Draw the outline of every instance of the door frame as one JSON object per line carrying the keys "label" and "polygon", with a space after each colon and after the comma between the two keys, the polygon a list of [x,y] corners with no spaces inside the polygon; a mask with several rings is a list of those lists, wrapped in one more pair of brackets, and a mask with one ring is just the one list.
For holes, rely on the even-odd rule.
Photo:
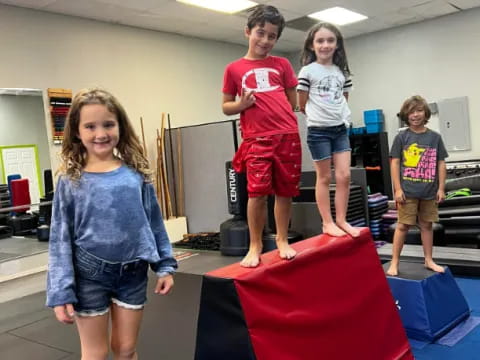
{"label": "door frame", "polygon": [[6,184],[6,176],[3,159],[3,151],[7,149],[18,148],[33,148],[34,150],[36,167],[37,169],[37,181],[39,185],[39,191],[40,197],[44,197],[44,189],[43,182],[41,178],[41,171],[38,150],[37,144],[27,144],[25,145],[14,145],[0,146],[0,167],[2,171],[2,182]]}

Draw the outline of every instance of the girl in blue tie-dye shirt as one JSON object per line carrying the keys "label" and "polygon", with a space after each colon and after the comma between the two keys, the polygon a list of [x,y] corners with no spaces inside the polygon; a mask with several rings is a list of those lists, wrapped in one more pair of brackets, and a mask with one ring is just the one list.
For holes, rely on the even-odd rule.
{"label": "girl in blue tie-dye shirt", "polygon": [[[62,164],[54,200],[49,249],[49,266],[47,284],[47,306],[53,307],[58,320],[64,323],[76,322],[81,342],[82,358],[106,358],[109,351],[109,341],[116,358],[137,358],[135,348],[146,297],[148,264],[157,275],[155,293],[167,294],[173,286],[173,273],[177,267],[150,178],[148,163],[123,107],[112,95],[102,89],[87,89],[81,91],[74,97],[66,124],[62,149]],[[110,338],[108,331],[110,317],[112,322]]]}

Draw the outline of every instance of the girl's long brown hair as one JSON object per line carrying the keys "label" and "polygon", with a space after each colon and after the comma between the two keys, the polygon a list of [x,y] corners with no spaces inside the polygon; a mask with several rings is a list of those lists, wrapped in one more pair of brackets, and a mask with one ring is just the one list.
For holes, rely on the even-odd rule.
{"label": "girl's long brown hair", "polygon": [[119,141],[116,148],[116,155],[128,166],[139,172],[143,176],[146,181],[151,181],[151,171],[149,167],[148,161],[138,138],[123,107],[115,97],[105,90],[97,88],[80,90],[74,97],[66,121],[64,132],[64,137],[61,154],[61,164],[58,172],[67,176],[71,179],[76,181],[80,178],[82,170],[86,165],[87,157],[87,152],[79,138],[78,133],[80,118],[80,112],[83,106],[93,104],[98,104],[105,105],[110,112],[116,115],[119,126]]}
{"label": "girl's long brown hair", "polygon": [[316,34],[321,28],[325,28],[331,31],[335,35],[337,42],[337,48],[334,53],[332,61],[337,67],[341,70],[345,77],[348,77],[351,73],[348,63],[346,52],[344,44],[344,40],[343,36],[338,28],[334,25],[330,23],[325,22],[321,22],[311,27],[309,31],[305,40],[304,45],[301,56],[301,65],[304,66],[316,61],[316,57],[315,53],[312,49],[314,39]]}

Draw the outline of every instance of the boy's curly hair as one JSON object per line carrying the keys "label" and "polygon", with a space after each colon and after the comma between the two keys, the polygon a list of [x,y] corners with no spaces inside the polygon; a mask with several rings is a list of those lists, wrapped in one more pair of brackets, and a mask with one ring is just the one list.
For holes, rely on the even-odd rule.
{"label": "boy's curly hair", "polygon": [[424,124],[427,124],[431,116],[431,111],[426,100],[422,97],[418,95],[414,95],[404,101],[400,111],[397,115],[405,124],[410,125],[408,118],[410,114],[419,108],[423,108],[425,115],[425,119]]}

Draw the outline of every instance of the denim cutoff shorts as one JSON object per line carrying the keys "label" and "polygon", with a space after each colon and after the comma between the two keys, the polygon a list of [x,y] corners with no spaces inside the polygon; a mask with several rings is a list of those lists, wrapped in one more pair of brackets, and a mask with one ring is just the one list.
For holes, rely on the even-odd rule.
{"label": "denim cutoff shorts", "polygon": [[77,303],[73,305],[78,316],[91,316],[102,315],[108,312],[112,302],[124,308],[135,310],[143,309],[146,299],[146,295],[148,279],[148,262],[138,259],[127,262],[110,262],[95,256],[91,254],[82,248],[76,247],[74,251],[74,263]]}
{"label": "denim cutoff shorts", "polygon": [[331,158],[333,154],[347,151],[351,151],[349,139],[346,127],[343,123],[342,125],[327,127],[308,127],[307,136],[307,143],[313,160],[316,161],[323,160]]}

